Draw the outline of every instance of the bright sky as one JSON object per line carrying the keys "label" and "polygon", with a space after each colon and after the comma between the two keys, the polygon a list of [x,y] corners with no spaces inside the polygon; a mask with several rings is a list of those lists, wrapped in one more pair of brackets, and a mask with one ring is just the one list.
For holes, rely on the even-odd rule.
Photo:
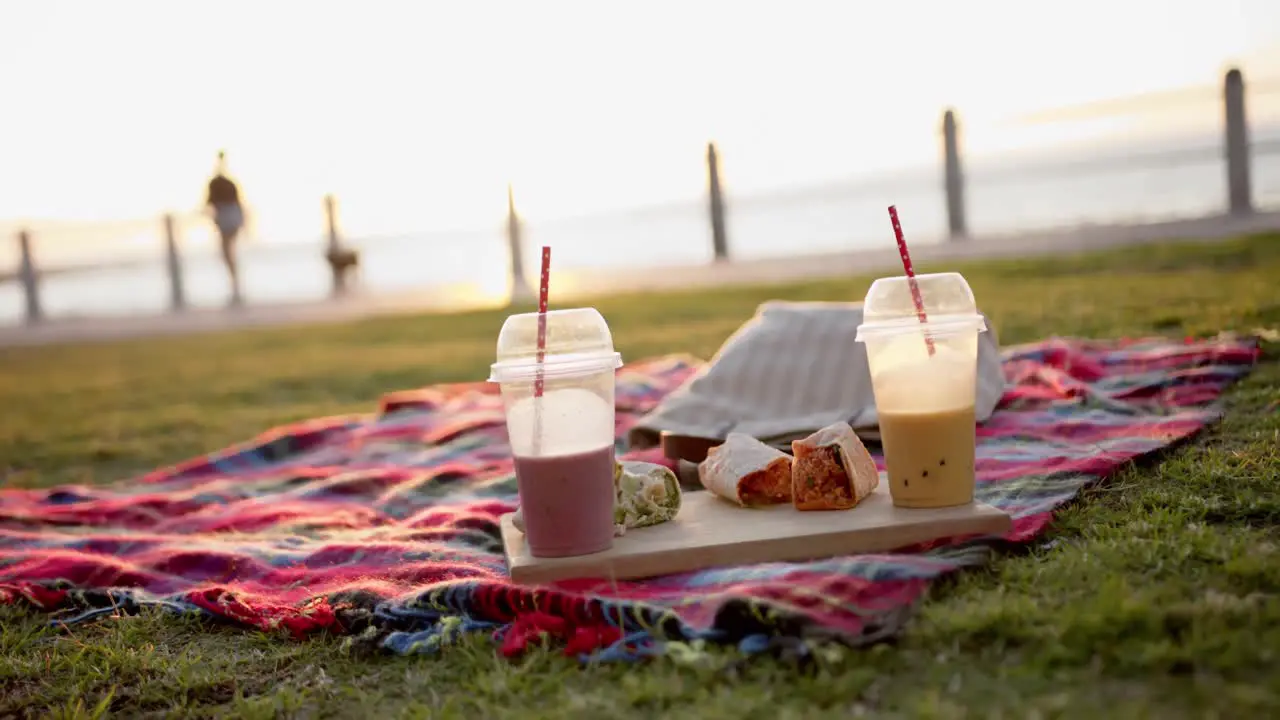
{"label": "bright sky", "polygon": [[0,220],[19,218],[82,220],[145,216],[197,206],[217,148],[224,148],[265,233],[315,232],[324,192],[338,194],[346,221],[366,233],[501,224],[507,181],[514,182],[522,211],[531,217],[562,216],[694,196],[702,191],[704,143],[718,141],[730,191],[770,188],[935,160],[941,109],[957,106],[972,153],[1021,142],[1000,120],[1043,108],[1190,85],[1216,86],[1228,65],[1243,62],[1248,77],[1280,76],[1280,4],[1273,0],[1081,0],[1066,4],[1009,0],[926,0],[763,3],[657,0],[642,3],[497,0],[379,2],[119,0],[8,0],[0,5],[0,93],[5,111],[0,133]]}

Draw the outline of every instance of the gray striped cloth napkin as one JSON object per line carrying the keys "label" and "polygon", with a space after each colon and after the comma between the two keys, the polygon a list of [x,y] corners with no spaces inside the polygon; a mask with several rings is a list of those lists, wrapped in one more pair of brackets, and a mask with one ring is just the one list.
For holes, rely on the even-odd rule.
{"label": "gray striped cloth napkin", "polygon": [[[651,447],[660,444],[662,433],[681,438],[721,440],[731,431],[743,432],[789,452],[789,443],[835,422],[846,421],[865,439],[878,440],[876,412],[865,347],[854,340],[862,318],[861,303],[835,303],[770,301],[758,307],[756,314],[724,343],[707,367],[670,395],[630,430],[629,439],[633,447]],[[997,335],[988,321],[988,331],[980,334],[976,410],[978,422],[990,417],[1004,390]]]}

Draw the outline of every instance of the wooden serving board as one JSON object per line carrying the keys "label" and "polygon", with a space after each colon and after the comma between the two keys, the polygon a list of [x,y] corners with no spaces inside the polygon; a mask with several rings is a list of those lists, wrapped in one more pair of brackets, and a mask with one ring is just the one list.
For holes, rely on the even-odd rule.
{"label": "wooden serving board", "polygon": [[501,517],[501,530],[510,573],[513,581],[535,584],[575,578],[641,578],[720,566],[813,559],[864,552],[886,551],[942,537],[978,534],[1002,534],[1011,530],[1011,517],[999,509],[980,503],[941,509],[911,509],[894,507],[886,483],[883,479],[875,492],[852,510],[799,512],[789,505],[744,509],[703,490],[684,493],[682,509],[674,520],[659,525],[632,530],[614,541],[612,549],[589,555],[565,558],[535,558],[529,553],[524,536],[514,525],[511,514]]}

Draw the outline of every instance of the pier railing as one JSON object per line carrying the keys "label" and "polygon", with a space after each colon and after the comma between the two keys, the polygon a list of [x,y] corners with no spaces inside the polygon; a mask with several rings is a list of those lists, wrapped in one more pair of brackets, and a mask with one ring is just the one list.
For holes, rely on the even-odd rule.
{"label": "pier railing", "polygon": [[[1153,171],[1192,164],[1220,163],[1225,183],[1225,197],[1207,199],[1203,212],[1245,217],[1255,212],[1258,196],[1253,168],[1257,159],[1280,154],[1280,136],[1252,138],[1247,99],[1280,97],[1280,83],[1260,82],[1246,91],[1245,79],[1238,69],[1227,71],[1220,88],[1193,90],[1145,99],[1147,105],[1198,103],[1203,110],[1216,94],[1220,109],[1220,142],[1198,146],[1186,146],[1154,152],[1091,157],[1063,157],[1041,162],[1033,167],[984,168],[979,181],[985,193],[1002,184],[1024,183],[1030,174],[1061,179],[1075,177],[1088,178],[1122,169]],[[734,212],[747,216],[762,206],[812,200],[821,194],[850,198],[860,191],[857,183],[762,196],[730,198],[723,185],[718,151],[714,143],[706,144],[707,193],[704,207],[711,262],[728,262],[734,255],[734,230],[729,221]],[[940,166],[937,178],[944,236],[950,241],[963,242],[972,235],[993,232],[991,227],[972,220],[974,172],[968,165],[962,145],[962,119],[955,109],[944,110],[940,124]],[[147,264],[155,266],[156,257],[134,256],[90,263],[42,262],[42,230],[24,227],[16,232],[16,262],[10,272],[0,271],[0,283],[16,283],[21,289],[21,315],[29,323],[38,323],[55,313],[48,312],[42,293],[44,279]],[[342,297],[352,288],[351,275],[361,263],[360,250],[377,247],[381,239],[372,237],[345,237],[338,221],[336,198],[328,195],[319,201],[325,218],[309,251],[320,261],[312,265],[327,268],[326,281],[332,297]],[[161,237],[163,266],[168,286],[167,307],[177,313],[192,305],[185,276],[184,235],[187,229],[209,222],[197,213],[171,214],[118,229],[117,235],[137,234],[143,224],[154,224],[145,234]],[[520,297],[526,293],[524,223],[518,214],[514,192],[509,187],[506,241],[513,296]],[[1109,101],[1023,118],[1030,123],[1065,121],[1125,112],[1124,101]],[[643,222],[643,214],[661,212],[662,207],[611,218],[616,223]]]}

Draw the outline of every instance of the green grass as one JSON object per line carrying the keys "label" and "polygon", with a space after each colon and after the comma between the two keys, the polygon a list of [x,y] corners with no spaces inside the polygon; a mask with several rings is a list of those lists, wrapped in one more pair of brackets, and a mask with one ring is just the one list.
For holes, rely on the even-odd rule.
{"label": "green grass", "polygon": [[[620,717],[791,718],[864,714],[895,717],[1262,717],[1280,714],[1280,380],[1274,341],[1257,371],[1228,394],[1226,422],[1156,462],[1126,470],[1061,513],[1044,543],[998,555],[992,565],[938,582],[898,643],[863,651],[834,652],[809,672],[769,659],[740,665],[730,652],[717,652],[690,665],[664,659],[642,666],[582,667],[541,651],[515,664],[500,659],[483,637],[434,658],[350,657],[333,637],[305,642],[147,615],[52,631],[29,612],[0,608],[0,716],[179,715],[265,717]],[[277,329],[93,346],[0,350],[0,482],[11,487],[110,481],[249,437],[268,426],[319,414],[370,411],[381,392],[426,384],[482,378],[504,313],[485,312],[445,316],[394,317],[341,326]],[[961,265],[1006,345],[1056,334],[1102,337],[1142,334],[1198,335],[1280,329],[1280,235],[1222,243],[1168,245],[1068,258]],[[860,299],[871,278],[601,299],[626,359],[677,351],[707,357],[764,299]]]}

